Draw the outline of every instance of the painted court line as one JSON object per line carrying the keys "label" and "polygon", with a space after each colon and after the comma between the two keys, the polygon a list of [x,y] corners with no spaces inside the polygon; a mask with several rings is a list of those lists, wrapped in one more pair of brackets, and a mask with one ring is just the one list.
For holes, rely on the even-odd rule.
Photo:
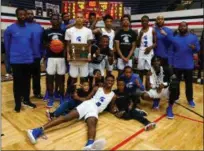
{"label": "painted court line", "polygon": [[[144,128],[138,131],[134,134],[131,136],[127,138],[117,145],[110,150],[112,151],[116,150],[127,143],[134,138],[140,134],[145,131]],[[157,123],[158,122],[166,116],[166,114],[163,115],[154,121],[155,122]]]}
{"label": "painted court line", "polygon": [[187,119],[195,122],[204,123],[203,121],[201,121],[187,117],[182,115],[176,114],[175,113],[176,116],[181,117],[185,119]]}

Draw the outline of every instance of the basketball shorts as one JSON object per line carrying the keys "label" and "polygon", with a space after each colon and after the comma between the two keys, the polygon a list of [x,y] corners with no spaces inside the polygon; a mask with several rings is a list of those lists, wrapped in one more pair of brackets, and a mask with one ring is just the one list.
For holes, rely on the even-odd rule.
{"label": "basketball shorts", "polygon": [[144,54],[144,50],[141,50],[140,48],[138,58],[138,62],[137,69],[140,70],[150,70],[151,66],[151,60],[153,56],[154,55],[153,50],[148,54]]}
{"label": "basketball shorts", "polygon": [[132,67],[132,59],[129,60],[128,63],[126,63],[120,58],[118,58],[117,63],[117,68],[120,70],[124,70],[125,67],[128,66]]}
{"label": "basketball shorts", "polygon": [[77,78],[78,76],[83,77],[87,77],[88,75],[88,63],[81,62],[77,63],[76,61],[76,63],[70,62],[70,64],[69,73],[72,78]]}
{"label": "basketball shorts", "polygon": [[89,63],[88,67],[89,71],[89,76],[93,76],[93,72],[96,68],[97,69],[101,71],[101,75],[104,76],[104,69],[106,68],[103,68],[102,62],[99,64]]}
{"label": "basketball shorts", "polygon": [[79,114],[79,120],[83,118],[86,120],[86,119],[90,117],[94,117],[98,119],[98,109],[96,105],[92,100],[87,100],[89,101],[86,101],[82,103],[78,106],[76,108]]}
{"label": "basketball shorts", "polygon": [[161,92],[159,94],[156,89],[151,89],[148,91],[147,92],[150,97],[150,98],[157,99],[169,99],[169,93],[170,95],[169,90],[169,88],[167,87],[168,88],[163,88]]}
{"label": "basketball shorts", "polygon": [[113,71],[113,65],[114,64],[110,65],[108,60],[108,56],[106,56],[104,60],[102,62],[102,67],[103,69],[107,69],[109,71]]}
{"label": "basketball shorts", "polygon": [[48,75],[53,75],[57,74],[60,75],[64,75],[66,72],[66,65],[65,58],[48,58],[47,60],[47,64],[46,71]]}

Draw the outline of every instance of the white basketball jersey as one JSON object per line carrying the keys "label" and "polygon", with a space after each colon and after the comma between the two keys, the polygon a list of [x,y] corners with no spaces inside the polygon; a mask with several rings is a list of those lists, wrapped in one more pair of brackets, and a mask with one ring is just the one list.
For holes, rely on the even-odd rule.
{"label": "white basketball jersey", "polygon": [[94,101],[94,102],[98,108],[98,112],[100,113],[103,112],[111,101],[114,95],[114,93],[112,90],[109,94],[105,94],[103,90],[103,88],[98,88],[98,89],[95,95],[93,96],[92,101]]}
{"label": "white basketball jersey", "polygon": [[84,27],[80,29],[76,28],[77,27],[73,27],[68,29],[67,28],[65,35],[65,40],[71,41],[71,43],[76,43],[87,44],[88,40],[93,40],[93,35],[91,30],[85,27]]}
{"label": "white basketball jersey", "polygon": [[112,51],[113,50],[114,40],[115,35],[115,31],[111,29],[111,32],[107,32],[105,28],[101,28],[102,34],[103,35],[107,35],[109,38],[109,47]]}
{"label": "white basketball jersey", "polygon": [[163,67],[160,67],[160,72],[157,76],[155,72],[155,71],[151,66],[151,71],[152,75],[150,77],[150,83],[152,88],[156,88],[160,86],[159,85],[163,83],[164,74],[163,71]]}
{"label": "white basketball jersey", "polygon": [[[144,33],[141,39],[140,50],[144,50],[148,47],[153,45],[153,33],[152,35],[153,31],[153,28],[151,27],[149,27],[148,31]],[[141,29],[139,29],[138,33],[140,33]]]}

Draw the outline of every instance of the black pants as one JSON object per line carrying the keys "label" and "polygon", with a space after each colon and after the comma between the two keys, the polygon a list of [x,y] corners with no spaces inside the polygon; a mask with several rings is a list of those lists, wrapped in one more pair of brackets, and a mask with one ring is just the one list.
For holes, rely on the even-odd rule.
{"label": "black pants", "polygon": [[[193,69],[188,70],[186,69],[179,69],[175,68],[174,71],[178,79],[180,85],[181,78],[183,74],[184,75],[185,85],[185,91],[187,100],[189,101],[193,100]],[[179,88],[178,97],[180,94],[180,86]]]}
{"label": "black pants", "polygon": [[31,64],[12,64],[13,76],[13,90],[15,102],[15,109],[20,109],[21,107],[21,103],[22,99],[26,102],[30,101],[29,95],[30,97],[30,85],[31,75],[30,70],[31,68]]}
{"label": "black pants", "polygon": [[33,90],[33,94],[36,95],[42,94],[41,93],[40,78],[41,77],[40,73],[41,75],[40,62],[41,59],[40,58],[36,58],[33,63],[31,67],[31,73],[32,81],[33,87],[32,85]]}
{"label": "black pants", "polygon": [[163,68],[164,72],[164,82],[168,82],[169,84],[170,79],[170,75],[171,77],[170,73],[168,61],[168,58],[161,58],[161,64]]}
{"label": "black pants", "polygon": [[134,119],[138,121],[144,125],[149,125],[147,124],[152,123],[150,121],[145,118],[145,117],[140,115],[140,114],[137,113],[139,112],[134,109],[133,109],[129,111],[124,113],[122,117],[123,119],[127,120]]}

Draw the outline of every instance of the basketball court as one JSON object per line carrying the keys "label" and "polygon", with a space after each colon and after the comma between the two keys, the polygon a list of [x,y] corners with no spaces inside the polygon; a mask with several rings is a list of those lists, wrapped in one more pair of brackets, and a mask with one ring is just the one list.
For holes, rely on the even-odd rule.
{"label": "basketball court", "polygon": [[[100,138],[104,138],[108,141],[105,150],[203,150],[203,118],[179,105],[175,104],[174,107],[175,118],[173,120],[167,119],[165,114],[166,112],[167,103],[164,99],[161,103],[159,111],[151,111],[152,102],[141,101],[140,107],[148,112],[148,120],[157,122],[157,125],[155,129],[151,131],[144,131],[142,124],[134,120],[125,121],[117,118],[113,115],[107,112],[100,115],[97,130],[96,139]],[[46,132],[47,139],[39,138],[37,145],[32,145],[27,138],[27,129],[40,126],[47,122],[47,118],[45,115],[46,103],[41,100],[33,99],[33,101],[37,106],[36,110],[25,107],[23,107],[21,114],[16,114],[13,110],[13,105],[12,82],[2,82],[2,132],[5,136],[2,136],[2,150],[81,150],[86,142],[87,134],[87,128],[84,121],[76,122],[74,121],[65,123],[55,127]],[[193,85],[195,91],[194,98],[196,103],[196,107],[192,109],[187,104],[184,89],[184,84],[182,81],[181,86],[181,94],[179,103],[203,116],[203,86],[196,84]],[[43,94],[45,91],[45,77],[43,77],[41,84]],[[56,100],[54,109],[60,104]],[[115,76],[116,72],[114,72]]]}

